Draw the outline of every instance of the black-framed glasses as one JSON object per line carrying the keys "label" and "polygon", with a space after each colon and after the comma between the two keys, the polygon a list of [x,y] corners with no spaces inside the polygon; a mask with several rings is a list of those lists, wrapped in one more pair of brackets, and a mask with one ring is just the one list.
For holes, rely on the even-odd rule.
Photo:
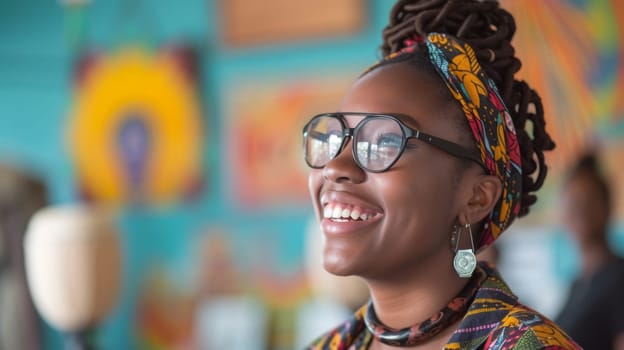
{"label": "black-framed glasses", "polygon": [[[415,138],[433,146],[456,157],[471,160],[483,167],[481,159],[477,153],[456,143],[439,138],[408,127],[400,119],[393,115],[347,112],[327,113],[314,116],[303,128],[304,154],[305,160],[309,167],[317,169],[322,168],[342,151],[349,137],[353,139],[353,157],[358,166],[367,171],[376,173],[386,171],[395,164],[405,149],[409,138]],[[347,128],[345,116],[360,116],[364,118],[353,128]]]}

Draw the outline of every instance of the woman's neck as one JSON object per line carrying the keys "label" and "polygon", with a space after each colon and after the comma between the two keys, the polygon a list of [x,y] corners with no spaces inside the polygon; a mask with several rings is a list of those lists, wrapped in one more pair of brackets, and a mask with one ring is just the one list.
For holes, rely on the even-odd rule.
{"label": "woman's neck", "polygon": [[459,278],[451,265],[452,258],[445,253],[442,258],[437,260],[431,259],[417,270],[413,270],[408,273],[403,272],[397,276],[390,276],[386,279],[380,280],[368,280],[376,315],[383,324],[390,328],[399,329],[412,326],[426,320],[435,315],[457,295],[467,283],[469,279]]}

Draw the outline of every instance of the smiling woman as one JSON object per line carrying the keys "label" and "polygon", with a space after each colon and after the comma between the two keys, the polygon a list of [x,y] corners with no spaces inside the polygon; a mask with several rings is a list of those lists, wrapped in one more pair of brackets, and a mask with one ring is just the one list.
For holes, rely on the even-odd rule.
{"label": "smiling woman", "polygon": [[372,299],[344,324],[320,337],[310,349],[384,349],[398,347],[425,349],[578,349],[577,345],[548,319],[520,303],[492,266],[476,263],[475,252],[491,244],[519,216],[527,214],[546,175],[543,152],[555,147],[547,133],[539,97],[526,83],[513,79],[520,66],[510,42],[515,30],[514,18],[493,0],[448,1],[436,0],[418,1],[400,0],[392,10],[382,47],[385,58],[366,71],[349,89],[336,112],[317,115],[303,128],[305,160],[312,169],[309,180],[311,196],[324,235],[323,262],[325,269],[337,275],[356,275],[366,279]]}

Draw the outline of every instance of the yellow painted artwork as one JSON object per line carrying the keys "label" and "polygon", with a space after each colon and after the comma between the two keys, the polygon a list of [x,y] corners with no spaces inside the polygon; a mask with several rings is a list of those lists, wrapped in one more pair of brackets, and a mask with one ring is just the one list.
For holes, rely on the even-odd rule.
{"label": "yellow painted artwork", "polygon": [[130,48],[102,58],[94,62],[76,89],[68,127],[68,143],[81,189],[87,198],[96,201],[121,204],[130,202],[153,203],[163,203],[178,200],[201,179],[201,154],[203,134],[200,108],[193,85],[172,57],[163,54],[158,55]]}

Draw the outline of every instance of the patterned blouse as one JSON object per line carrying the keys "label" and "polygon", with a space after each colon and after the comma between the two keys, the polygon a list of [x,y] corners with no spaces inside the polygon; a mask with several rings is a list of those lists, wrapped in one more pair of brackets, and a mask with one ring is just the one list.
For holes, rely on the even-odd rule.
{"label": "patterned blouse", "polygon": [[[466,314],[444,348],[444,350],[466,349],[471,350],[501,350],[516,349],[523,350],[546,349],[582,349],[551,321],[539,313],[520,303],[495,269],[481,263],[478,267],[486,273],[487,277],[478,290]],[[345,323],[316,340],[308,349],[313,350],[363,350],[368,349],[372,341],[372,334],[368,332],[364,324],[363,318],[367,306],[363,306]]]}

